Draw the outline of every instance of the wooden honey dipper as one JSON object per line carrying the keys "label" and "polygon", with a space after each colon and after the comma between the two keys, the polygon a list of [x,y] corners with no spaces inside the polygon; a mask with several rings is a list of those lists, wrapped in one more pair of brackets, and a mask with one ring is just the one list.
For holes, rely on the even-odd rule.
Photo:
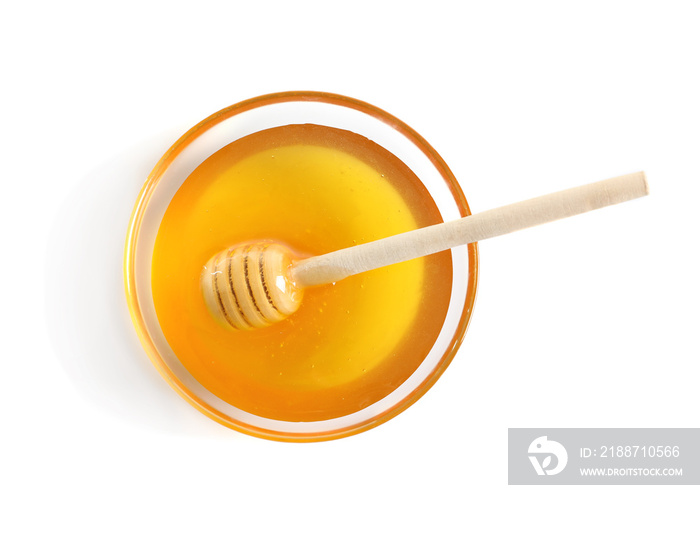
{"label": "wooden honey dipper", "polygon": [[456,220],[423,228],[326,254],[296,261],[288,249],[281,245],[269,242],[243,244],[215,254],[204,266],[200,282],[206,305],[213,316],[225,327],[242,330],[261,328],[283,320],[297,310],[301,302],[304,288],[335,282],[352,275],[427,255],[458,246],[482,240],[648,195],[648,187],[644,173],[638,172],[546,195],[472,215]]}

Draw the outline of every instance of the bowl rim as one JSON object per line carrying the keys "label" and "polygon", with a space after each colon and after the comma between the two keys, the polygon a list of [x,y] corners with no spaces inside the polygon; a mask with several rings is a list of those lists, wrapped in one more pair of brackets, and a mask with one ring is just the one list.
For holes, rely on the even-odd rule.
{"label": "bowl rim", "polygon": [[430,374],[399,402],[384,411],[356,424],[343,428],[319,432],[291,433],[262,428],[236,420],[206,404],[184,385],[163,360],[149,332],[138,298],[136,285],[135,254],[140,231],[147,206],[161,177],[178,155],[192,142],[209,129],[227,119],[249,110],[269,105],[295,101],[308,102],[316,101],[349,108],[368,115],[388,125],[399,132],[423,152],[443,178],[461,215],[466,216],[471,214],[467,201],[457,180],[443,159],[424,138],[402,121],[383,110],[366,102],[338,94],[319,91],[286,91],[263,95],[242,101],[217,111],[197,124],[180,137],[165,153],[151,171],[139,193],[129,221],[125,246],[123,267],[125,290],[129,312],[140,341],[151,361],[162,376],[187,402],[208,417],[225,426],[252,436],[279,441],[296,442],[326,441],[354,435],[380,425],[396,416],[412,405],[431,388],[451,363],[464,339],[473,311],[478,282],[478,243],[472,243],[467,246],[468,262],[468,272],[465,302],[454,334],[447,348]]}

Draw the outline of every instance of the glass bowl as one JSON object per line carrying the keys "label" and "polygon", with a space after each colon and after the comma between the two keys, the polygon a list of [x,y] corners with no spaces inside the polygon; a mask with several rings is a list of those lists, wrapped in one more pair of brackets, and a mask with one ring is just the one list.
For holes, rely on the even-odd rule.
{"label": "glass bowl", "polygon": [[434,384],[450,363],[463,340],[473,307],[477,283],[477,245],[473,244],[452,249],[452,281],[448,308],[441,329],[429,352],[411,375],[382,398],[351,413],[322,420],[299,421],[270,418],[249,412],[226,402],[206,388],[188,371],[168,343],[156,313],[151,275],[157,233],[167,209],[178,190],[194,170],[215,152],[242,138],[270,128],[301,124],[312,124],[346,130],[369,139],[391,153],[413,172],[428,191],[444,221],[453,220],[470,214],[468,204],[457,181],[438,153],[416,132],[395,117],[369,104],[339,95],[319,92],[284,92],[257,97],[226,108],[205,119],[182,136],[162,157],[147,179],[138,197],[129,225],[124,264],[126,294],[130,313],[140,340],[149,357],[167,382],[188,402],[207,416],[228,427],[253,436],[283,441],[318,441],[339,438],[370,429],[392,418],[414,403]]}

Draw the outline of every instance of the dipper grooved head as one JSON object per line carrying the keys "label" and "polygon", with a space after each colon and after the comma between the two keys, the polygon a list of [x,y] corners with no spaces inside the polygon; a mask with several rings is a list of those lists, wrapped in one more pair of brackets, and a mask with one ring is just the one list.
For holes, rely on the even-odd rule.
{"label": "dipper grooved head", "polygon": [[298,309],[302,298],[302,290],[295,286],[289,276],[289,270],[292,264],[291,252],[281,245],[273,243],[256,243],[236,246],[215,254],[205,265],[200,278],[200,285],[207,308],[217,321],[225,327],[241,330],[247,330],[265,327],[283,320]]}

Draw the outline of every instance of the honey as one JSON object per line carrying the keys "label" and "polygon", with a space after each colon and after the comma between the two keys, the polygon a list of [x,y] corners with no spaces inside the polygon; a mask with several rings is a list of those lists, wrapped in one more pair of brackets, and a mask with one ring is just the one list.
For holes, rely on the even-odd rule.
{"label": "honey", "polygon": [[237,332],[223,328],[209,315],[198,282],[204,265],[212,255],[231,246],[250,241],[274,241],[290,247],[299,258],[326,253],[443,221],[437,207],[417,177],[396,157],[368,139],[348,131],[317,125],[288,125],[258,132],[233,142],[210,156],[187,178],[169,204],[158,231],[152,261],[153,300],[161,329],[178,359],[205,388],[229,404],[255,415],[283,421],[321,421],[353,413],[390,394],[416,370],[435,342],[448,309],[452,277],[452,263],[449,251],[367,272],[332,284],[305,289],[300,309],[285,320],[267,328]]}

